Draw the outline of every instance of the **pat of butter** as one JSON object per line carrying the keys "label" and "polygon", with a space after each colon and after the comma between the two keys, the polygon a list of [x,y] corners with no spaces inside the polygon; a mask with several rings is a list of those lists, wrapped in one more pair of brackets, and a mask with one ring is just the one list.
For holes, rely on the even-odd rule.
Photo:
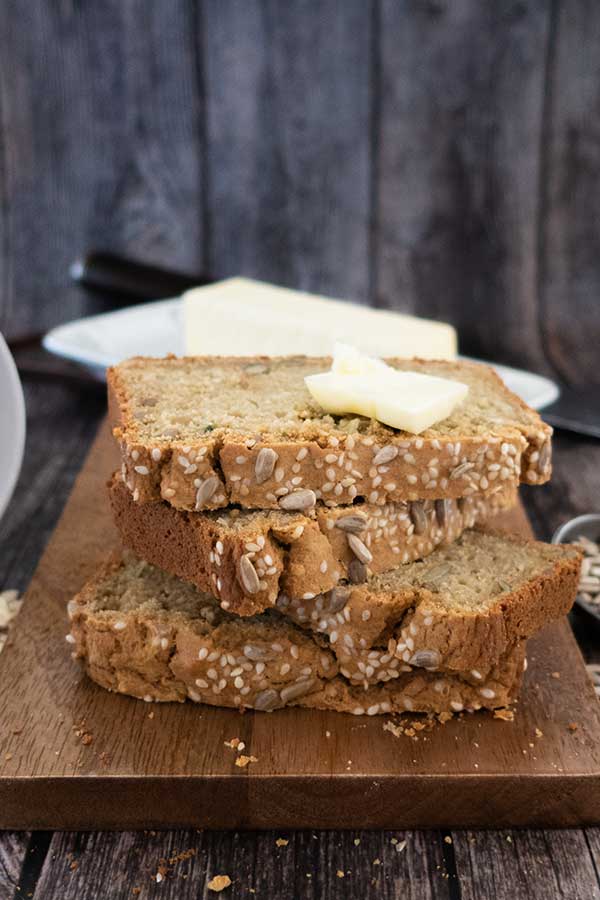
{"label": "pat of butter", "polygon": [[417,434],[448,417],[465,398],[469,388],[460,382],[410,371],[400,371],[386,365],[382,360],[371,359],[344,345],[336,345],[331,371],[305,377],[305,383],[313,398],[328,412],[335,414],[353,413],[376,419],[382,423],[397,429]]}
{"label": "pat of butter", "polygon": [[237,356],[303,354],[311,356],[328,356],[336,339],[359,346],[365,353],[382,356],[454,359],[457,351],[456,331],[449,325],[395,312],[374,309],[354,303],[331,299],[243,278],[232,278],[215,284],[185,292],[183,300],[185,346],[187,355],[230,355]]}

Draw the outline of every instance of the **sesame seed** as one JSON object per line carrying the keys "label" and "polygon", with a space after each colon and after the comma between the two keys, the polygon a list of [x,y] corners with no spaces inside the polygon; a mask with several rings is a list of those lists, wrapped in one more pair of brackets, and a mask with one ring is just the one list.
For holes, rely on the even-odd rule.
{"label": "sesame seed", "polygon": [[138,473],[139,475],[146,476],[149,474],[149,470],[147,466],[141,465],[139,465],[134,467],[134,471]]}
{"label": "sesame seed", "polygon": [[70,633],[65,636],[65,640],[69,643],[71,644],[75,644],[76,642],[76,638]]}

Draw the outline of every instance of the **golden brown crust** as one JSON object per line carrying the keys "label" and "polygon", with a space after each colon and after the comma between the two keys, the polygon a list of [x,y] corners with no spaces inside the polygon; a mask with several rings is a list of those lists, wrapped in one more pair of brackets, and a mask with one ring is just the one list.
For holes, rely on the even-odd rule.
{"label": "golden brown crust", "polygon": [[69,605],[72,639],[90,677],[103,687],[147,700],[182,701],[187,698],[212,705],[255,708],[266,711],[288,705],[298,705],[371,715],[390,712],[456,712],[467,709],[506,707],[516,696],[523,666],[524,643],[511,647],[483,682],[469,675],[443,675],[423,670],[401,671],[399,664],[396,672],[383,683],[365,687],[353,686],[340,675],[334,655],[296,627],[271,612],[247,621],[228,616],[215,624],[178,613],[149,613],[142,609],[97,609],[97,601],[104,580],[124,564],[110,561]]}
{"label": "golden brown crust", "polygon": [[[475,493],[491,493],[498,484],[541,484],[549,479],[551,471],[550,450],[551,428],[505,387],[496,374],[486,367],[462,362],[454,364],[455,375],[477,369],[477,376],[509,402],[522,421],[495,426],[492,421],[485,435],[448,435],[431,429],[422,436],[410,435],[372,422],[366,434],[350,434],[332,425],[293,436],[264,432],[259,435],[221,429],[190,441],[163,439],[150,445],[138,439],[129,394],[120,366],[108,370],[109,408],[115,436],[121,448],[125,481],[137,502],[165,500],[180,510],[216,509],[236,502],[247,508],[280,508],[282,504],[316,502],[331,506],[344,505],[363,498],[374,504],[423,499],[457,498]],[[261,481],[256,475],[261,468],[259,454],[266,449],[276,457],[270,476]],[[129,359],[127,366],[169,365],[169,360]],[[227,358],[214,357],[195,360],[199,364],[240,364]],[[431,367],[432,361],[413,360],[410,365]],[[267,360],[274,367],[283,360],[276,358]],[[267,359],[256,357],[257,364]]]}
{"label": "golden brown crust", "polygon": [[[137,504],[118,475],[108,484],[113,515],[123,543],[142,558],[214,595],[225,609],[244,615],[251,615],[273,605],[281,592],[297,600],[331,590],[340,580],[348,577],[348,570],[356,556],[351,547],[345,525],[352,526],[358,516],[358,535],[372,556],[367,568],[373,573],[389,571],[399,565],[428,555],[440,544],[452,542],[467,528],[516,503],[516,491],[506,489],[490,497],[477,495],[458,501],[448,500],[436,505],[430,501],[424,502],[417,534],[411,514],[411,504],[403,503],[374,506],[319,508],[313,514],[269,512],[263,514],[224,509],[223,515],[177,511],[166,503]],[[257,583],[248,583],[241,571],[242,557],[246,558],[258,575]]]}
{"label": "golden brown crust", "polygon": [[[402,590],[383,589],[370,581],[363,585],[354,585],[311,600],[292,601],[284,596],[279,598],[277,608],[298,624],[316,631],[330,642],[343,675],[353,683],[371,682],[386,672],[391,660],[446,672],[472,673],[475,680],[485,679],[492,668],[510,647],[529,638],[549,622],[568,613],[576,597],[580,568],[580,556],[570,548],[553,547],[553,559],[541,560],[534,575],[520,583],[518,588],[501,593],[495,601],[482,611],[449,607],[443,591],[438,594],[424,587],[409,588]],[[529,547],[533,556],[539,548],[547,553],[548,545],[501,534],[501,539],[506,552],[512,544],[516,547]],[[335,603],[335,598],[342,590],[346,593],[343,604]],[[330,611],[332,596],[334,600],[334,612]]]}

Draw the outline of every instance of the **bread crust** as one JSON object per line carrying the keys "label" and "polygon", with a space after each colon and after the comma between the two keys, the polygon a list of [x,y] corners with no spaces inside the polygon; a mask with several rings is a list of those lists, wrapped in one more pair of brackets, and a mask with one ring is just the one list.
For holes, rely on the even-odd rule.
{"label": "bread crust", "polygon": [[[181,511],[165,503],[137,504],[118,474],[109,482],[109,494],[115,522],[124,545],[142,558],[214,595],[225,609],[243,615],[251,615],[273,605],[281,592],[293,600],[309,599],[332,589],[342,579],[348,579],[349,568],[356,559],[345,525],[363,529],[355,532],[372,557],[367,566],[369,573],[381,573],[430,554],[436,546],[454,541],[464,530],[484,521],[499,510],[512,507],[516,501],[516,491],[506,488],[488,497],[476,494],[458,501],[424,502],[416,531],[409,503],[352,507],[319,507],[311,513],[276,512],[254,513],[226,510],[222,515]],[[250,584],[240,570],[244,556],[260,576]]]}
{"label": "bread crust", "polygon": [[[69,605],[73,639],[93,678],[116,690],[157,699],[183,699],[184,695],[164,673],[163,663],[194,692],[189,679],[193,676],[202,701],[252,706],[258,693],[302,683],[308,695],[323,689],[322,683],[338,675],[349,692],[403,684],[418,673],[426,682],[417,682],[430,702],[435,680],[453,677],[470,686],[486,700],[496,700],[495,688],[490,686],[507,658],[543,625],[569,611],[578,583],[580,556],[568,548],[551,548],[556,561],[546,560],[539,570],[516,590],[502,593],[485,611],[457,610],[428,588],[390,592],[373,590],[373,584],[349,589],[340,606],[334,593],[311,601],[319,616],[313,616],[308,601],[301,607],[279,598],[278,608],[247,619],[223,611],[215,599],[139,560],[109,562]],[[103,604],[102,599],[115,575],[125,573],[145,602],[121,611],[116,603]],[[197,611],[192,615],[151,607],[157,596],[169,597],[178,590]],[[142,677],[159,688],[151,693],[134,685]],[[518,542],[503,535],[502,542]],[[223,671],[213,664],[218,658]]]}
{"label": "bread crust", "polygon": [[[124,366],[169,365],[169,360],[146,360],[140,356],[108,370],[109,411],[114,433],[121,449],[124,480],[137,502],[146,503],[163,499],[176,508],[190,510],[218,509],[233,503],[248,508],[270,509],[318,503],[329,506],[348,505],[360,497],[373,504],[427,499],[458,498],[478,493],[492,493],[498,485],[542,484],[551,478],[551,428],[505,387],[500,378],[489,367],[468,363],[444,364],[460,378],[461,372],[474,373],[508,402],[522,419],[510,424],[492,424],[486,435],[447,435],[432,428],[419,437],[372,422],[367,434],[353,434],[329,424],[291,436],[263,431],[260,435],[221,428],[193,440],[162,439],[150,445],[139,439]],[[218,357],[173,361],[183,363],[239,365],[241,361]],[[265,479],[259,456],[263,450],[275,455],[272,470]],[[257,357],[243,362],[276,366],[284,359]],[[414,359],[411,367],[429,369],[433,362]],[[314,359],[315,366],[323,366],[324,359]],[[393,365],[407,361],[389,360]]]}
{"label": "bread crust", "polygon": [[454,713],[464,709],[495,708],[509,705],[516,697],[522,673],[525,649],[523,641],[510,648],[482,683],[469,676],[444,675],[419,669],[397,673],[385,683],[363,687],[350,684],[339,672],[335,657],[326,647],[274,612],[247,621],[225,614],[224,620],[213,622],[176,613],[149,613],[140,608],[125,611],[96,608],[103,581],[125,563],[111,560],[68,606],[76,657],[82,660],[89,677],[106,689],[151,701],[192,701],[221,706],[254,708],[264,711],[295,705],[369,715],[396,712]]}

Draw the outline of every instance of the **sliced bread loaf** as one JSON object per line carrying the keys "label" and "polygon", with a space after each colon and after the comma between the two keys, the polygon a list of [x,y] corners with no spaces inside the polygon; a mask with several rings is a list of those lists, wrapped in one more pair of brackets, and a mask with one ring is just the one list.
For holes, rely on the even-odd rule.
{"label": "sliced bread loaf", "polygon": [[165,503],[137,504],[119,474],[113,477],[109,489],[114,518],[124,545],[144,559],[214,595],[225,609],[248,616],[271,606],[282,591],[291,600],[311,600],[346,579],[360,584],[371,574],[381,573],[430,554],[436,546],[454,541],[463,530],[516,503],[516,488],[503,486],[497,492],[486,496],[476,493],[467,498],[390,503],[383,506],[371,504],[329,508],[321,505],[304,513],[275,510],[253,511],[230,508],[213,512],[190,512],[177,510]]}
{"label": "sliced bread loaf", "polygon": [[311,636],[273,609],[245,620],[223,611],[211,597],[147,564],[131,557],[108,563],[69,605],[71,631],[68,637],[91,678],[105,688],[148,700],[181,701],[188,699],[213,705],[252,708],[266,711],[289,705],[299,705],[365,714],[412,711],[445,712],[505,706],[515,699],[523,667],[524,647],[521,641],[509,650],[483,683],[471,676],[441,675],[423,670],[400,671],[400,661],[396,659],[395,678],[366,688],[350,684],[338,671],[337,661],[320,637]]}
{"label": "sliced bread loaf", "polygon": [[116,437],[121,446],[124,480],[137,502],[164,500],[177,508],[192,510],[215,509],[235,503],[248,508],[306,511],[318,503],[333,507],[363,499],[374,504],[425,499],[456,498],[494,491],[498,484],[539,484],[549,480],[551,468],[551,428],[508,390],[491,368],[473,363],[395,359],[387,361],[394,367],[462,381],[470,387],[466,400],[451,416],[416,437],[362,417],[328,415],[316,404],[305,387],[304,376],[329,369],[329,358],[290,357],[249,359],[216,357],[155,359],[136,357],[108,370],[109,407]]}

